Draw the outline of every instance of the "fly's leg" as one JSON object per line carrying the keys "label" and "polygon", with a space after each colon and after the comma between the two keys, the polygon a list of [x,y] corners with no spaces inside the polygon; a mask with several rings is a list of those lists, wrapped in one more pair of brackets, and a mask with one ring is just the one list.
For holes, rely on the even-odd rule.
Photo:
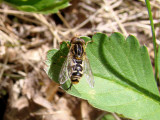
{"label": "fly's leg", "polygon": [[71,88],[73,84],[71,83],[69,87],[66,89],[64,89],[61,85],[60,88],[65,90],[67,91],[72,89]]}
{"label": "fly's leg", "polygon": [[73,84],[71,83],[69,87],[70,88],[65,89],[68,91],[69,89],[70,91]]}

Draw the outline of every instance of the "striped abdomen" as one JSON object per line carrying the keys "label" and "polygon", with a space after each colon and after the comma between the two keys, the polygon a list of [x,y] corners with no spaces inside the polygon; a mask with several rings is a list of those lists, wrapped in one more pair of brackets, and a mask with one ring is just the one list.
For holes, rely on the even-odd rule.
{"label": "striped abdomen", "polygon": [[74,85],[75,84],[79,83],[80,78],[82,77],[83,73],[82,60],[73,59],[74,65],[72,69],[73,71],[72,70],[71,81]]}

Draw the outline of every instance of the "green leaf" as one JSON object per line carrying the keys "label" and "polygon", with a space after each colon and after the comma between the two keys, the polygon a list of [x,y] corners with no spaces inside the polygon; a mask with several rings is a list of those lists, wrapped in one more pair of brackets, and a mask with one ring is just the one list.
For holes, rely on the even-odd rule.
{"label": "green leaf", "polygon": [[61,67],[64,61],[65,60],[69,50],[69,48],[68,48],[66,43],[64,41],[61,45],[61,47],[59,51],[55,49],[53,49],[49,51],[48,51],[47,55],[47,59],[46,64],[48,65],[47,72],[47,73],[50,78],[51,79],[58,83],[60,82],[58,82],[58,78],[60,71]]}
{"label": "green leaf", "polygon": [[45,63],[50,67],[51,65],[52,58],[54,54],[59,50],[55,49],[51,49],[53,50],[49,50],[47,53],[47,59]]}
{"label": "green leaf", "polygon": [[159,78],[160,80],[160,45],[158,48],[158,68]]}
{"label": "green leaf", "polygon": [[54,13],[58,12],[58,10],[68,7],[70,4],[69,5],[69,0],[3,0],[7,3],[15,7],[20,10],[28,12],[32,12],[43,13],[47,14],[50,13]]}
{"label": "green leaf", "polygon": [[[92,37],[93,42],[88,44],[86,49],[87,55],[89,59],[93,73],[94,74],[95,84],[94,88],[91,88],[86,81],[84,76],[80,81],[79,84],[73,85],[73,89],[67,91],[68,93],[86,100],[92,105],[97,108],[111,112],[115,112],[119,114],[123,114],[126,117],[134,119],[153,120],[159,120],[160,116],[160,99],[158,90],[155,82],[151,64],[147,50],[145,46],[140,47],[140,46],[137,40],[134,36],[130,36],[125,40],[124,36],[119,33],[113,33],[109,38],[106,34],[98,33]],[[58,52],[53,55],[54,59],[51,59],[56,62],[58,57],[55,56],[63,50],[61,48]],[[54,66],[60,71],[62,65],[65,58],[59,63],[61,64],[57,63],[58,67]],[[54,75],[54,79],[58,83],[58,75]],[[57,72],[52,70],[49,72]]]}
{"label": "green leaf", "polygon": [[101,120],[117,120],[112,116],[114,115],[108,114],[104,116],[103,117]]}

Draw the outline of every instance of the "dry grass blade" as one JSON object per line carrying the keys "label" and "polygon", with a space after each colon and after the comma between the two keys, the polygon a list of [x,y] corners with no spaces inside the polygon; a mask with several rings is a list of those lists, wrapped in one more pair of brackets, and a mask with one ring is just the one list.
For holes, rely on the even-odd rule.
{"label": "dry grass blade", "polygon": [[[124,27],[120,21],[118,17],[114,11],[112,7],[115,7],[113,6],[115,5],[111,6],[110,4],[107,4],[109,3],[105,1],[107,0],[103,0],[105,4],[104,6],[103,6],[106,11],[110,11],[114,19],[115,19],[119,26],[125,36],[129,35],[128,34]],[[118,5],[122,3],[122,0],[121,0]],[[107,9],[108,7],[109,9],[110,10]],[[116,4],[115,6],[117,6]],[[106,9],[106,7],[107,7],[107,8]]]}
{"label": "dry grass blade", "polygon": [[119,117],[114,113],[111,114],[114,116],[116,120],[121,120],[120,117]]}
{"label": "dry grass blade", "polygon": [[59,38],[57,30],[55,24],[50,24],[45,17],[41,14],[34,14],[35,18],[37,19],[47,26],[52,34],[56,39],[57,40],[59,41],[57,42],[61,42],[63,41]]}
{"label": "dry grass blade", "polygon": [[6,54],[6,56],[4,58],[4,62],[5,63],[1,64],[0,69],[1,67],[0,76],[0,82],[1,84],[3,73],[4,75],[5,67],[7,65],[8,59],[8,54]]}

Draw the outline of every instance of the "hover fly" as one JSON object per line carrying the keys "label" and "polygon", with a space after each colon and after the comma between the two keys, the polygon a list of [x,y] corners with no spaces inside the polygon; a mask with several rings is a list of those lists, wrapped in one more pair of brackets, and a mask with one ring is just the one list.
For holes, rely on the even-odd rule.
{"label": "hover fly", "polygon": [[85,49],[87,45],[87,42],[85,45],[85,41],[82,39],[76,37],[71,40],[71,43],[68,55],[65,61],[62,66],[59,76],[59,80],[60,84],[64,84],[67,80],[71,80],[71,82],[70,87],[66,90],[71,89],[71,88],[73,84],[78,84],[83,75],[85,77],[91,88],[92,87],[93,89],[94,85],[94,80],[91,69],[88,58],[87,58],[86,54]]}

